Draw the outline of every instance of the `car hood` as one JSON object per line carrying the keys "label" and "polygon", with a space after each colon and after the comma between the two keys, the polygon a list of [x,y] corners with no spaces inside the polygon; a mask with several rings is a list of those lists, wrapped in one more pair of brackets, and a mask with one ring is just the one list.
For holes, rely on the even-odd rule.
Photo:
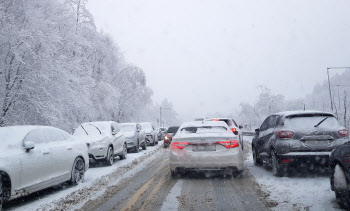
{"label": "car hood", "polygon": [[147,133],[152,133],[154,131],[151,129],[145,129],[144,132]]}

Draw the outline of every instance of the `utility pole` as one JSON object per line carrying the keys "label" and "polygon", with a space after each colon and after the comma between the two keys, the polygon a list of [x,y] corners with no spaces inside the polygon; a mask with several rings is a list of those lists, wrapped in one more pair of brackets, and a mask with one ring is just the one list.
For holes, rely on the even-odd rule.
{"label": "utility pole", "polygon": [[329,71],[330,68],[327,67],[328,82],[329,90],[330,99],[331,107],[332,112],[333,110],[333,104],[332,99],[331,88],[330,84]]}

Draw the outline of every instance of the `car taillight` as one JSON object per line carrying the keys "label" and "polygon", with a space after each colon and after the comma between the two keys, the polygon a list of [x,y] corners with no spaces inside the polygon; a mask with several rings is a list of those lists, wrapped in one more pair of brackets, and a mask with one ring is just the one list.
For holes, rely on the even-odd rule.
{"label": "car taillight", "polygon": [[237,131],[237,129],[235,128],[231,128],[231,131],[234,133],[238,132]]}
{"label": "car taillight", "polygon": [[172,144],[172,148],[181,149],[182,149],[186,146],[190,144],[187,142],[173,142]]}
{"label": "car taillight", "polygon": [[345,137],[349,136],[349,133],[347,129],[341,129],[343,130],[339,130],[338,132],[340,136]]}
{"label": "car taillight", "polygon": [[294,132],[290,131],[280,131],[276,132],[276,135],[280,138],[291,138],[294,134]]}
{"label": "car taillight", "polygon": [[228,149],[233,148],[235,148],[239,146],[239,142],[235,140],[229,140],[225,141],[219,141],[214,144],[219,144],[224,146]]}

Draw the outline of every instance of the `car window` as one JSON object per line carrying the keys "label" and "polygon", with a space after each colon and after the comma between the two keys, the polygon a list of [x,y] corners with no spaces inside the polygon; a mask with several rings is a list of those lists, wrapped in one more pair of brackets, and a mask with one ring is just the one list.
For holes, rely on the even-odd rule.
{"label": "car window", "polygon": [[266,118],[264,122],[262,124],[260,128],[260,131],[264,131],[264,130],[268,129],[269,125],[270,117],[269,117],[267,118]]}
{"label": "car window", "polygon": [[65,138],[59,130],[52,128],[39,128],[41,129],[36,129],[32,131],[28,134],[24,140],[24,142],[26,141],[30,141],[36,144],[44,143],[48,143],[52,142],[61,141],[65,140]]}
{"label": "car window", "polygon": [[277,116],[273,115],[275,116],[272,116],[270,117],[268,123],[269,121],[268,125],[268,129],[274,128],[276,124],[277,120]]}

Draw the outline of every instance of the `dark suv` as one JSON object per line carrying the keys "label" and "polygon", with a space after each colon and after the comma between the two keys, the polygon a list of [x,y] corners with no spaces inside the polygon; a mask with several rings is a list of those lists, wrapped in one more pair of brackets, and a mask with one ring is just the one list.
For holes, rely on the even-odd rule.
{"label": "dark suv", "polygon": [[349,142],[337,147],[332,153],[330,157],[331,163],[331,188],[335,193],[337,200],[341,207],[346,209],[350,209],[350,142]]}
{"label": "dark suv", "polygon": [[291,167],[300,167],[306,170],[313,170],[319,165],[322,167],[329,167],[329,157],[332,151],[335,147],[343,144],[348,141],[349,132],[342,126],[341,126],[333,114],[324,112],[314,111],[288,111],[274,114],[266,118],[259,129],[256,129],[256,133],[252,142],[252,148],[254,163],[256,165],[261,165],[265,163],[272,167],[273,176],[282,176]]}

